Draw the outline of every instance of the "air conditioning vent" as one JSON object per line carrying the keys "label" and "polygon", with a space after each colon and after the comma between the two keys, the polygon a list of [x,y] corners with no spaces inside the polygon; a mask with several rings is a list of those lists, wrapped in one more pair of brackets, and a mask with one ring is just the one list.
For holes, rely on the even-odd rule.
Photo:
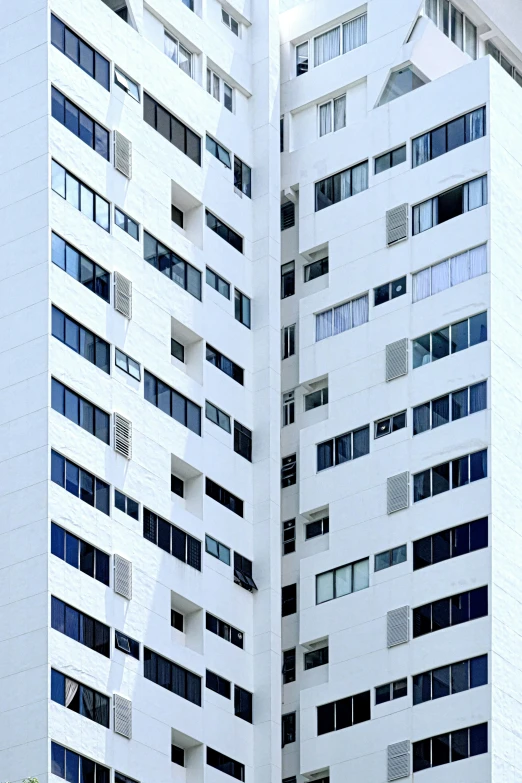
{"label": "air conditioning vent", "polygon": [[129,600],[132,598],[132,563],[121,556],[115,553],[114,558],[114,591],[118,594]]}
{"label": "air conditioning vent", "polygon": [[397,609],[387,612],[387,648],[409,642],[409,606],[404,606]]}
{"label": "air conditioning vent", "polygon": [[391,514],[409,507],[409,471],[404,472],[387,478],[387,513]]}
{"label": "air conditioning vent", "polygon": [[132,702],[118,694],[114,694],[114,731],[119,734],[129,739],[132,739]]}
{"label": "air conditioning vent", "polygon": [[388,746],[388,772],[387,781],[393,781],[410,776],[410,743],[408,739]]}
{"label": "air conditioning vent", "polygon": [[387,245],[389,246],[397,242],[408,238],[408,213],[409,207],[407,203],[405,203],[386,212],[386,223]]}
{"label": "air conditioning vent", "polygon": [[114,165],[117,170],[130,180],[132,177],[132,143],[118,131],[114,130]]}
{"label": "air conditioning vent", "polygon": [[116,271],[114,273],[114,306],[116,310],[127,318],[132,319],[132,282],[120,273]]}
{"label": "air conditioning vent", "polygon": [[123,456],[127,459],[131,459],[132,455],[132,423],[118,413],[114,413],[114,447],[115,451]]}
{"label": "air conditioning vent", "polygon": [[403,338],[386,346],[386,381],[391,381],[408,373],[408,338]]}

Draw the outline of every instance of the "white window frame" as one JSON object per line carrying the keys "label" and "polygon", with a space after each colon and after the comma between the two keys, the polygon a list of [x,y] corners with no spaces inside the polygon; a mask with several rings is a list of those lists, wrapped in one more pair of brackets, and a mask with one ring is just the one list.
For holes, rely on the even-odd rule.
{"label": "white window frame", "polygon": [[[191,78],[194,78],[194,54],[170,32],[164,27],[164,53],[169,59],[187,75]],[[182,67],[179,60],[180,48],[182,49],[187,56],[187,59],[189,63],[189,73]],[[169,39],[172,44],[174,45],[176,54],[176,59],[175,59],[169,55],[166,49],[166,39]]]}
{"label": "white window frame", "polygon": [[[308,73],[314,68],[319,67],[332,59],[347,54],[357,48],[359,48],[367,43],[367,26],[366,29],[366,40],[361,44],[353,48],[344,50],[344,27],[361,18],[366,17],[366,27],[367,25],[367,9],[365,11],[345,20],[339,24],[301,41],[295,44],[295,76],[297,76],[297,48],[306,43],[308,44]],[[338,29],[339,31],[339,53],[328,60],[315,65],[315,54],[316,48],[315,44],[316,40]]]}
{"label": "white window frame", "polygon": [[[283,393],[282,398],[282,406],[283,410],[282,413],[283,427],[295,423],[295,389],[287,392]],[[290,412],[293,408],[293,417],[291,417]],[[288,419],[293,418],[292,422]]]}
{"label": "white window frame", "polygon": [[[437,8],[436,12],[437,18],[436,22],[430,15],[427,10],[427,6],[430,0],[424,0],[421,14],[431,20],[444,35],[462,51],[474,59],[478,59],[479,36],[477,26],[452,0],[449,0],[448,21],[448,35],[444,32],[442,24],[442,0],[432,0]],[[462,49],[452,37],[452,7],[458,13],[462,15]],[[468,52],[467,45],[467,21],[475,30],[475,51],[473,56]]]}
{"label": "white window frame", "polygon": [[[346,127],[347,122],[346,107],[346,92],[318,105],[317,118],[317,131],[320,138],[329,134],[329,133],[336,132]],[[344,99],[345,106],[344,109],[344,124],[338,127],[335,127],[335,105],[338,100]],[[329,104],[330,107],[330,129],[321,134],[321,109]]]}
{"label": "white window frame", "polygon": [[[296,355],[297,347],[296,323],[290,325],[282,327],[282,360],[289,358]],[[289,353],[291,346],[291,337],[292,331],[293,329],[294,349],[293,353]]]}
{"label": "white window frame", "polygon": [[[139,84],[125,74],[118,66],[114,66],[114,83],[118,86],[131,97],[139,103],[141,102],[141,92]],[[129,84],[134,86],[137,91],[137,97],[129,88]]]}
{"label": "white window frame", "polygon": [[[235,110],[235,89],[220,76],[211,68],[207,65],[206,90],[209,95],[219,102],[228,110],[233,114]],[[225,101],[225,87],[228,87],[231,92],[231,101],[232,105],[231,108],[227,108]],[[218,91],[218,97],[215,96],[214,89],[216,81],[217,79]]]}
{"label": "white window frame", "polygon": [[[240,22],[236,19],[222,6],[222,22],[226,27],[230,29],[231,32],[239,38],[241,37],[240,32],[241,34],[241,26]],[[232,22],[234,22],[237,27],[237,33],[233,28]],[[228,23],[226,18],[224,17],[228,17]]]}

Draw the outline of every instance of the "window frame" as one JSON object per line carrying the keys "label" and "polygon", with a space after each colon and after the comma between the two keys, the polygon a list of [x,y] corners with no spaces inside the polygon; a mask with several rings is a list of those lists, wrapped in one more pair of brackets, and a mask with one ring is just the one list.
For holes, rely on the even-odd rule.
{"label": "window frame", "polygon": [[[208,400],[205,400],[205,418],[212,422],[214,424],[222,429],[230,435],[232,434],[231,417],[215,405]],[[217,415],[215,420],[208,415],[208,408],[212,408],[216,411]],[[225,417],[228,423],[228,427],[224,426],[220,422],[221,416]]]}
{"label": "window frame", "polygon": [[[105,89],[110,92],[110,79],[111,61],[103,55],[53,13],[51,13],[51,36],[50,40],[51,44],[71,60],[101,86]],[[67,47],[66,39],[67,33],[77,39],[77,45],[78,59],[76,60],[66,51]],[[81,43],[84,47],[83,51],[88,50],[92,55],[92,74],[87,68],[80,64],[81,56]],[[57,26],[60,30],[62,39],[63,39],[63,47],[57,44],[56,30]],[[105,73],[98,74],[98,68]]]}
{"label": "window frame", "polygon": [[[354,165],[314,182],[314,212],[316,213],[334,205],[364,192],[369,189],[369,159],[365,159]],[[357,170],[361,170],[366,167],[361,189],[354,191],[353,186],[353,173]],[[322,187],[331,191],[332,198],[320,189]],[[320,198],[321,194],[325,201],[328,199],[330,203],[324,203],[320,206],[321,200]],[[343,197],[343,174],[345,185],[345,194]],[[349,189],[346,188],[346,182],[349,174]]]}
{"label": "window frame", "polygon": [[[167,415],[175,421],[200,437],[202,433],[201,422],[202,409],[199,405],[188,398],[145,369],[144,370],[144,400],[151,404],[163,413]],[[168,411],[165,400],[167,394],[169,399]],[[181,404],[184,408],[181,412]],[[197,425],[195,428],[196,420],[197,415]]]}
{"label": "window frame", "polygon": [[[120,208],[114,205],[114,226],[119,228],[122,230],[138,242],[140,241],[140,224],[132,218]],[[123,225],[121,225],[121,218],[123,218]]]}
{"label": "window frame", "polygon": [[[394,167],[403,163],[407,162],[407,145],[405,143],[386,152],[374,157],[374,177],[389,170]],[[384,160],[386,157],[388,160],[388,165],[378,170],[378,162]],[[394,155],[404,152],[404,156],[403,159],[394,161]]]}
{"label": "window frame", "polygon": [[[407,409],[394,414],[390,415],[374,422],[374,440],[380,439],[395,432],[408,427],[407,416]],[[381,433],[378,432],[379,426],[386,422],[389,422],[389,430]],[[402,417],[404,417],[403,423],[401,423]],[[396,419],[398,420],[396,424]]]}
{"label": "window frame", "polygon": [[[143,255],[144,261],[192,296],[199,301],[202,301],[202,274],[201,270],[192,265],[143,228]],[[179,267],[182,271],[180,276]]]}
{"label": "window frame", "polygon": [[[51,257],[52,263],[86,288],[98,296],[110,305],[111,273],[99,264],[83,254],[79,250],[53,230],[51,237]],[[85,269],[88,265],[92,265],[92,278],[82,281],[81,277]],[[63,259],[61,264],[56,259],[60,253],[63,246]],[[69,255],[77,258],[77,263],[75,264],[73,259],[69,265],[68,258]],[[72,274],[75,270],[78,274]],[[102,294],[105,289],[106,295]],[[101,280],[102,284],[97,283]]]}
{"label": "window frame", "polygon": [[[439,193],[434,196],[412,206],[412,236],[416,236],[463,215],[482,207],[487,206],[489,202],[488,183],[488,173],[456,185]],[[439,211],[439,199],[450,197],[450,194],[461,190],[461,211],[443,220],[440,220]],[[481,193],[482,203],[470,209],[469,204],[469,185],[482,182],[481,189]],[[429,221],[431,223],[424,228],[421,227],[421,208],[427,207],[426,211],[430,211],[431,215]]]}
{"label": "window frame", "polygon": [[[164,54],[183,72],[190,78],[194,78],[193,74],[194,66],[194,61],[195,55],[186,45],[181,42],[179,36],[176,36],[164,27],[163,48]],[[176,54],[174,59],[167,51],[166,38],[174,45]],[[182,66],[180,56],[182,48],[185,59],[185,62],[188,62],[188,70]]]}
{"label": "window frame", "polygon": [[[488,320],[488,311],[484,310],[455,322],[450,323],[417,338],[412,339],[411,343],[412,363],[412,370],[420,368],[449,357],[468,349],[476,346],[488,341],[489,337]],[[452,345],[456,343],[452,336],[454,328],[456,330],[457,338],[459,340],[458,327],[465,322],[467,323],[467,347],[456,350],[452,350]],[[434,335],[439,336],[447,329],[447,353],[433,358]],[[471,342],[471,335],[472,323],[478,323],[481,329],[483,325],[479,320],[475,321],[475,319],[482,319],[485,315],[485,338],[481,339],[477,342]],[[429,337],[430,341],[430,349],[428,354],[425,347],[420,342]],[[420,347],[425,353],[421,356],[416,356],[416,347]],[[429,357],[429,361],[424,361],[425,357]]]}
{"label": "window frame", "polygon": [[207,228],[229,244],[232,248],[238,251],[239,253],[244,254],[244,238],[227,224],[206,208],[205,213],[206,219],[205,223]]}
{"label": "window frame", "polygon": [[[119,348],[115,346],[115,356],[114,363],[116,367],[130,376],[139,382],[141,382],[141,364],[133,359]],[[132,367],[131,362],[137,367],[137,376],[135,373],[131,372],[130,368]],[[126,369],[118,363],[118,357],[120,360],[125,359]]]}
{"label": "window frame", "polygon": [[[93,222],[108,233],[111,234],[111,202],[106,199],[71,172],[56,160],[52,157],[51,166],[51,188],[54,193],[62,198],[85,217]],[[92,217],[91,210],[82,210],[83,202],[83,197],[86,195],[92,197]],[[77,187],[77,198],[68,198],[68,190],[74,182]],[[63,193],[54,186],[58,175],[59,172],[61,181],[63,177]],[[107,221],[101,219],[104,213]]]}
{"label": "window frame", "polygon": [[[140,85],[132,79],[116,65],[114,65],[114,83],[127,94],[140,104],[141,102],[141,92]],[[118,79],[118,76],[121,77],[136,88],[137,98],[133,91],[126,87],[122,81]]]}
{"label": "window frame", "polygon": [[[71,100],[60,90],[51,84],[51,116],[55,119],[84,143],[101,156],[105,160],[110,162],[110,139],[111,135],[109,130],[81,108],[80,106]],[[77,111],[77,118],[78,128],[77,132],[71,128],[67,122],[67,102]],[[82,116],[92,123],[92,139],[90,145],[81,133],[81,126]],[[58,94],[63,100],[63,121],[54,113],[55,103],[55,94]],[[98,133],[105,133],[105,155],[97,147]]]}
{"label": "window frame", "polygon": [[[432,498],[447,491],[451,491],[464,486],[468,486],[476,481],[484,479],[488,477],[488,447],[460,456],[413,474],[413,503],[421,502],[423,500]],[[439,489],[434,494],[434,471],[439,471],[435,475],[440,475],[442,468],[447,468],[448,476],[446,489]],[[481,461],[485,461],[485,470],[484,474],[472,479],[472,457],[480,457]],[[423,483],[426,478],[426,473],[429,473],[430,494],[420,497],[416,497],[417,489],[420,484],[424,488]],[[465,480],[459,483],[454,486],[455,474],[460,475],[461,463],[466,460]],[[422,477],[417,482],[418,477]]]}
{"label": "window frame", "polygon": [[[221,542],[205,533],[205,552],[226,565],[231,566],[231,549]],[[212,551],[209,547],[209,541],[216,545],[216,552]]]}
{"label": "window frame", "polygon": [[[367,33],[367,12],[366,10],[361,13],[357,13],[330,28],[326,30],[311,36],[307,39],[295,45],[296,57],[296,77],[307,72],[348,53],[367,44],[368,40]],[[335,31],[339,29],[339,51],[327,60],[320,63],[316,63],[316,50],[315,41]],[[364,41],[351,48],[345,48],[344,43],[344,28],[363,17],[366,18]],[[303,69],[304,61],[300,71],[299,64],[299,60],[298,49],[306,44],[308,47],[306,61],[306,68]]]}
{"label": "window frame", "polygon": [[[202,167],[202,137],[174,115],[148,93],[144,91],[143,108],[143,118],[146,123],[183,153],[198,166]],[[168,138],[163,132],[166,128],[160,130],[160,124],[158,120],[158,109],[165,115],[163,122],[168,119],[169,131]],[[183,128],[183,144],[177,134]],[[195,149],[198,154],[194,154],[193,144],[196,145]],[[176,128],[176,135],[172,131],[173,127]]]}
{"label": "window frame", "polygon": [[[412,169],[416,168],[440,157],[454,150],[487,136],[488,131],[486,106],[484,105],[460,115],[425,132],[412,138],[411,142],[412,162]],[[455,123],[463,120],[464,130],[464,141],[448,150],[448,128]],[[473,117],[478,111],[482,112],[482,119],[481,119],[483,134],[474,138],[468,138],[469,128],[469,124],[473,121]],[[416,145],[428,136],[427,146],[429,150],[427,159],[417,163]],[[442,133],[444,130],[444,151],[434,156],[433,153],[433,134]]]}
{"label": "window frame", "polygon": [[[371,451],[370,444],[370,425],[368,424],[322,442],[316,444],[317,461],[316,464],[316,474],[354,460],[369,455]],[[354,436],[367,430],[368,434],[367,440],[368,446],[368,451],[360,454],[354,455]],[[320,467],[320,462],[319,458],[320,452],[320,447],[328,446],[331,443],[331,464]],[[349,438],[350,447],[349,450],[349,456],[344,455],[345,458],[339,459],[341,452],[345,451],[343,440]]]}
{"label": "window frame", "polygon": [[[320,605],[347,596],[365,589],[369,589],[370,585],[370,566],[369,557],[366,557],[323,572],[316,574],[315,579],[315,605]],[[318,581],[320,577],[324,577],[331,574],[332,576],[332,597],[318,601]],[[345,569],[350,569],[350,590],[341,594],[337,594],[337,573]],[[368,577],[365,586],[354,589],[354,577],[355,573],[354,569],[358,564],[367,563],[367,573]]]}

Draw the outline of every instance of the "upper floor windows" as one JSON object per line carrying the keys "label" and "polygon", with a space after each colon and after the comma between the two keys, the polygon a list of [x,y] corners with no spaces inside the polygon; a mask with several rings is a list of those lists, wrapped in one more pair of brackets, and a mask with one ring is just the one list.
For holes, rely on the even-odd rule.
{"label": "upper floor windows", "polygon": [[201,572],[201,542],[145,507],[143,513],[143,537],[174,557]]}
{"label": "upper floor windows", "polygon": [[406,145],[402,145],[402,146],[381,155],[374,159],[374,171],[376,175],[381,173],[406,161]]}
{"label": "upper floor windows", "polygon": [[326,704],[317,707],[317,730],[319,735],[343,729],[371,719],[371,692],[367,691],[353,696],[348,697]]}
{"label": "upper floor windows", "polygon": [[110,556],[52,522],[51,527],[51,553],[83,573],[108,586],[110,582]]}
{"label": "upper floor windows", "polygon": [[74,62],[107,90],[110,90],[110,62],[95,50],[75,33],[53,14],[51,14],[51,43]]}
{"label": "upper floor windows", "polygon": [[206,764],[240,781],[245,781],[245,765],[207,746]]}
{"label": "upper floor windows", "polygon": [[296,323],[282,328],[282,360],[289,358],[295,354],[295,343]]}
{"label": "upper floor windows", "polygon": [[110,485],[95,476],[53,450],[51,450],[51,481],[57,484],[86,503],[107,515],[110,515]]}
{"label": "upper floor windows", "polygon": [[231,565],[230,548],[206,534],[205,539],[205,551],[209,554],[218,559],[227,565]]}
{"label": "upper floor windows", "polygon": [[491,55],[514,80],[522,87],[522,73],[515,68],[498,48],[490,40],[486,40],[486,54]]}
{"label": "upper floor windows", "polygon": [[110,698],[74,680],[51,668],[51,699],[62,706],[95,722],[109,729],[110,713]]}
{"label": "upper floor windows", "polygon": [[281,206],[281,231],[282,231],[295,226],[295,206],[294,202],[290,201],[285,201]]}
{"label": "upper floor windows", "polygon": [[[98,783],[110,783],[110,769],[52,741],[51,744],[51,773],[67,781],[72,781],[87,780]],[[80,765],[82,772],[82,777],[80,778]]]}
{"label": "upper floor windows", "polygon": [[487,684],[488,680],[488,667],[487,654],[444,666],[413,676],[413,706],[458,693]]}
{"label": "upper floor windows", "polygon": [[460,185],[413,207],[413,235],[416,235],[463,214],[483,206],[487,204],[487,176],[486,175]]}
{"label": "upper floor windows", "polygon": [[144,120],[175,146],[182,152],[198,165],[201,166],[201,138],[189,128],[146,93],[144,93]]}
{"label": "upper floor windows", "polygon": [[114,507],[139,522],[139,503],[127,496],[123,493],[115,489],[114,494]]}
{"label": "upper floor windows", "polygon": [[329,391],[328,386],[322,386],[322,387],[308,394],[304,395],[304,408],[305,412],[327,404],[329,400]]}
{"label": "upper floor windows", "polygon": [[184,72],[190,77],[192,76],[192,53],[185,47],[173,36],[165,30],[164,33],[164,53]]}
{"label": "upper floor windows", "polygon": [[220,219],[208,210],[206,210],[206,226],[227,242],[234,248],[241,253],[243,253],[243,238]]}
{"label": "upper floor windows", "polygon": [[115,648],[127,655],[129,655],[137,660],[140,660],[140,647],[139,642],[117,630],[115,630],[114,641]]}
{"label": "upper floor windows", "polygon": [[281,487],[286,488],[295,485],[297,480],[297,458],[295,453],[282,458],[281,465]]}
{"label": "upper floor windows", "polygon": [[416,167],[436,158],[450,151],[470,142],[483,137],[486,133],[486,109],[483,107],[458,118],[412,140],[412,167]]}
{"label": "upper floor windows", "polygon": [[411,65],[405,67],[391,72],[378,104],[380,106],[384,105],[404,95],[417,89],[426,83],[416,72]]}
{"label": "upper floor windows", "polygon": [[230,300],[230,284],[214,272],[208,267],[206,267],[206,281],[208,285],[209,285],[219,293],[226,298]]}
{"label": "upper floor windows", "polygon": [[415,435],[457,420],[487,408],[487,381],[476,384],[450,393],[413,408],[413,435]]}
{"label": "upper floor windows", "polygon": [[380,305],[405,294],[407,289],[405,276],[398,279],[382,285],[374,289],[374,306]]}
{"label": "upper floor windows", "polygon": [[320,181],[315,184],[315,210],[316,212],[362,192],[368,188],[368,160],[364,162]]}
{"label": "upper floor windows", "polygon": [[244,504],[242,500],[206,476],[205,491],[206,495],[242,518],[244,514]]}
{"label": "upper floor windows", "polygon": [[201,707],[201,677],[195,674],[175,663],[159,655],[148,648],[144,648],[144,677],[153,682],[196,705]]}
{"label": "upper floor windows", "polygon": [[116,347],[115,352],[115,366],[135,379],[139,381],[141,380],[141,365],[129,356]]}
{"label": "upper floor windows", "polygon": [[229,152],[220,144],[212,138],[207,134],[206,137],[206,149],[218,160],[229,169],[232,167],[231,162],[231,157]]}
{"label": "upper floor windows", "polygon": [[412,275],[413,287],[413,302],[416,302],[473,278],[477,277],[487,272],[487,245],[485,244],[464,252],[426,268]]}
{"label": "upper floor windows", "polygon": [[360,457],[369,454],[370,449],[369,444],[369,425],[354,431],[337,437],[321,443],[317,445],[317,471],[319,472],[326,469]]}
{"label": "upper floor windows", "polygon": [[53,305],[52,310],[52,335],[70,348],[107,373],[110,373],[110,344],[75,321]]}
{"label": "upper floor windows", "polygon": [[213,404],[206,400],[205,411],[206,418],[208,419],[228,433],[231,434],[231,421],[230,416]]}
{"label": "upper floor windows", "polygon": [[379,571],[407,561],[407,545],[405,544],[375,555],[374,568],[375,572]]}
{"label": "upper floor windows", "polygon": [[[295,262],[291,261],[281,266],[281,300],[295,294]],[[292,202],[289,202],[293,206]]]}
{"label": "upper floor windows", "polygon": [[483,723],[478,725],[449,732],[413,743],[412,749],[413,753],[413,773],[452,762],[462,760],[488,752],[488,723]]}
{"label": "upper floor windows", "polygon": [[346,95],[342,95],[319,106],[319,135],[322,136],[341,129],[346,126]]}
{"label": "upper floor windows", "polygon": [[54,232],[52,232],[52,262],[91,291],[107,302],[110,302],[110,273],[102,267],[82,254]]}
{"label": "upper floor windows", "polygon": [[467,53],[472,59],[476,59],[477,55],[477,28],[463,13],[458,10],[454,3],[447,0],[425,0],[424,8],[424,12],[439,28],[454,43],[463,51]]}
{"label": "upper floor windows", "polygon": [[211,364],[219,369],[241,385],[244,385],[244,369],[209,345],[207,343],[206,350],[206,360]]}
{"label": "upper floor windows", "polygon": [[286,426],[294,423],[295,419],[295,395],[293,390],[289,392],[285,393],[284,392],[282,402],[283,402],[282,409],[283,416],[282,419],[282,426]]}
{"label": "upper floor windows", "polygon": [[365,589],[369,587],[369,557],[356,562],[334,569],[316,576],[316,604],[318,604],[338,598]]}
{"label": "upper floor windows", "polygon": [[258,589],[253,579],[253,565],[251,560],[235,551],[234,554],[234,583],[251,592]]}
{"label": "upper floor windows", "polygon": [[329,515],[324,517],[313,521],[305,525],[305,540],[309,540],[318,536],[328,534],[329,532]]}
{"label": "upper floor windows", "polygon": [[296,47],[296,72],[297,76],[307,72],[309,68],[309,48],[313,47],[313,65],[316,67],[340,55],[366,44],[367,40],[367,17],[365,13],[334,28],[317,36],[309,41],[302,43]]}
{"label": "upper floor windows", "polygon": [[309,45],[308,41],[296,46],[296,76],[298,76],[308,72],[309,68]]}
{"label": "upper floor windows", "polygon": [[484,517],[455,527],[443,530],[419,540],[413,542],[413,570],[418,570],[449,559],[488,547],[488,518]]}
{"label": "upper floor windows", "polygon": [[147,371],[145,369],[145,375],[144,396],[146,400],[198,435],[201,435],[201,408],[190,400]]}
{"label": "upper floor windows", "polygon": [[56,597],[51,596],[51,627],[72,639],[108,658],[110,657],[110,628],[103,623],[73,608]]}
{"label": "upper floor windows", "polygon": [[206,611],[206,629],[243,650],[244,638],[243,633]]}
{"label": "upper floor windows", "polygon": [[223,7],[222,9],[222,22],[237,36],[239,36],[239,25],[238,21],[231,16]]}
{"label": "upper floor windows", "polygon": [[413,609],[413,634],[414,638],[466,622],[483,617],[488,616],[488,587],[484,586],[435,601],[417,608]]}
{"label": "upper floor windows", "polygon": [[70,389],[52,377],[51,401],[52,409],[63,415],[71,421],[99,439],[106,444],[110,445],[110,415]]}
{"label": "upper floor windows", "polygon": [[237,289],[235,289],[234,306],[234,311],[235,319],[248,328],[251,328],[251,299]]}
{"label": "upper floor windows", "polygon": [[297,584],[293,582],[293,584],[282,586],[282,618],[297,613]]}
{"label": "upper floor windows", "polygon": [[318,314],[316,314],[316,342],[359,326],[368,322],[369,310],[368,293],[362,296]]}
{"label": "upper floor windows", "polygon": [[418,473],[413,476],[414,491],[413,496],[413,502],[415,503],[450,490],[464,486],[487,477],[487,448],[479,451],[454,459]]}
{"label": "upper floor windows", "polygon": [[233,112],[233,88],[222,78],[209,68],[207,68],[207,92],[219,102],[223,104],[225,108],[231,112]]}
{"label": "upper floor windows", "polygon": [[251,168],[236,156],[234,156],[234,186],[245,195],[251,199]]}
{"label": "upper floor windows", "polygon": [[234,421],[234,451],[252,463],[252,432],[243,425],[236,421]]}
{"label": "upper floor windows", "polygon": [[52,163],[51,182],[53,191],[69,202],[72,206],[98,225],[108,232],[110,231],[110,203],[78,179],[53,159]]}
{"label": "upper floor windows", "polygon": [[474,346],[487,340],[487,313],[483,312],[418,338],[412,341],[413,369],[417,368]]}
{"label": "upper floor windows", "polygon": [[176,254],[151,235],[146,231],[144,231],[144,259],[182,288],[199,300],[201,300],[201,272]]}
{"label": "upper floor windows", "polygon": [[110,133],[53,86],[52,91],[52,116],[84,142],[102,156],[106,160],[110,160],[109,139]]}
{"label": "upper floor windows", "polygon": [[132,80],[118,68],[115,65],[114,70],[114,80],[115,84],[136,100],[138,102],[140,102],[140,88],[138,84]]}
{"label": "upper floor windows", "polygon": [[304,282],[309,282],[328,273],[329,271],[329,258],[327,256],[304,266]]}
{"label": "upper floor windows", "polygon": [[139,241],[139,224],[131,218],[119,208],[115,207],[114,210],[114,215],[115,225],[130,235],[135,240]]}

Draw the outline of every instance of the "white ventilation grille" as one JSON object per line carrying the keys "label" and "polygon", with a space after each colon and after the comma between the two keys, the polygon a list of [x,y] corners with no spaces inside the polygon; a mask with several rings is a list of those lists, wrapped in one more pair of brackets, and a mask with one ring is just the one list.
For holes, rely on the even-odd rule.
{"label": "white ventilation grille", "polygon": [[408,204],[405,203],[386,212],[386,223],[387,245],[391,245],[397,242],[408,238]]}
{"label": "white ventilation grille", "polygon": [[393,781],[410,776],[410,742],[406,740],[388,746],[388,770],[387,781]]}
{"label": "white ventilation grille", "polygon": [[129,739],[132,739],[132,702],[129,700],[117,694],[114,694],[114,731],[119,734]]}
{"label": "white ventilation grille", "polygon": [[391,381],[408,373],[408,338],[403,338],[386,346],[386,381]]}
{"label": "white ventilation grille", "polygon": [[387,648],[409,642],[409,606],[404,606],[397,609],[387,612]]}
{"label": "white ventilation grille", "polygon": [[132,423],[118,413],[114,413],[114,450],[123,456],[127,459],[131,459],[132,455]]}
{"label": "white ventilation grille", "polygon": [[132,563],[121,556],[115,553],[114,558],[114,591],[118,594],[129,600],[132,598]]}
{"label": "white ventilation grille", "polygon": [[117,170],[130,180],[132,177],[132,143],[118,131],[114,130],[114,165]]}
{"label": "white ventilation grille", "polygon": [[132,282],[120,273],[116,271],[114,273],[114,306],[116,310],[127,318],[132,319]]}
{"label": "white ventilation grille", "polygon": [[409,471],[404,472],[387,478],[387,513],[391,514],[409,507]]}

